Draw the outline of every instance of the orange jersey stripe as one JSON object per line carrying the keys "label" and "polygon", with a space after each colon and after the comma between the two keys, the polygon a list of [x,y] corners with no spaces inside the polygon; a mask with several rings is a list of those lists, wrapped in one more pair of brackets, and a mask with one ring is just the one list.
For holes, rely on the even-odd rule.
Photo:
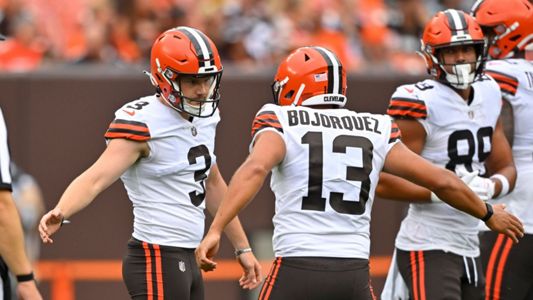
{"label": "orange jersey stripe", "polygon": [[415,102],[397,99],[392,99],[390,102],[389,106],[395,106],[406,107],[416,109],[425,110],[427,109],[425,103]]}
{"label": "orange jersey stripe", "polygon": [[276,262],[275,268],[271,271],[273,271],[270,276],[271,277],[268,283],[268,287],[266,289],[266,293],[264,294],[264,298],[262,298],[260,297],[261,300],[268,300],[269,298],[274,285],[277,278],[278,273],[282,262],[282,258],[281,257],[277,257],[275,264]]}
{"label": "orange jersey stripe", "polygon": [[133,140],[138,141],[146,141],[150,139],[150,137],[149,136],[145,136],[137,135],[129,133],[122,133],[110,132],[106,132],[105,137],[106,138],[110,139],[117,138],[121,138]]}
{"label": "orange jersey stripe", "polygon": [[125,129],[134,131],[145,132],[149,132],[149,129],[146,127],[135,125],[125,124],[115,123],[111,123],[109,127],[109,128],[118,129]]}
{"label": "orange jersey stripe", "polygon": [[515,95],[518,89],[509,84],[505,83],[498,82],[498,84],[503,93],[504,92],[505,92],[512,95]]}
{"label": "orange jersey stripe", "polygon": [[283,133],[283,129],[280,123],[271,122],[266,120],[258,120],[253,123],[251,133],[252,137],[255,136],[256,133],[262,129],[267,128],[273,128],[282,133]]}
{"label": "orange jersey stripe", "polygon": [[501,246],[504,239],[504,235],[503,234],[499,234],[491,252],[489,260],[487,267],[486,276],[486,284],[485,291],[486,293],[485,300],[489,300],[491,297],[491,287],[493,279],[494,267],[496,262],[496,258]]}
{"label": "orange jersey stripe", "polygon": [[486,74],[490,75],[492,77],[497,81],[499,81],[507,83],[516,87],[518,86],[518,79],[512,76],[502,73],[494,71],[486,71]]}
{"label": "orange jersey stripe", "polygon": [[164,291],[162,273],[162,269],[161,254],[159,245],[154,245],[155,255],[156,266],[156,270],[157,290],[158,300],[163,300],[164,298]]}
{"label": "orange jersey stripe", "polygon": [[145,242],[142,243],[144,249],[146,261],[146,272],[147,292],[147,300],[153,300],[152,276],[151,268],[152,261],[148,244]]}
{"label": "orange jersey stripe", "polygon": [[[261,289],[260,294],[258,299],[262,299],[262,297],[266,291],[268,286],[269,280],[270,282],[270,278],[268,275]],[[268,273],[269,275],[273,273],[273,271],[276,266],[277,260],[275,260],[271,265],[270,269]]]}
{"label": "orange jersey stripe", "polygon": [[412,276],[413,294],[414,300],[419,300],[418,285],[417,262],[416,264],[417,257],[416,259],[416,252],[414,251],[410,251],[410,257],[412,272]]}
{"label": "orange jersey stripe", "polygon": [[404,117],[421,118],[425,118],[427,117],[427,113],[423,112],[417,112],[406,110],[398,110],[388,109],[387,112],[388,115],[395,117]]}
{"label": "orange jersey stripe", "polygon": [[421,300],[426,300],[425,281],[425,265],[424,260],[423,251],[418,251],[419,267],[420,287],[420,295]]}
{"label": "orange jersey stripe", "polygon": [[427,108],[424,101],[416,99],[403,98],[397,97],[393,97],[390,101],[389,106],[387,110],[387,114],[391,116],[401,117],[422,118],[427,118]]}
{"label": "orange jersey stripe", "polygon": [[493,293],[493,297],[492,299],[496,300],[500,300],[501,287],[502,289],[501,284],[504,270],[509,253],[513,245],[513,242],[511,238],[507,237],[506,238],[506,242],[502,251],[496,272],[496,277],[494,285]]}

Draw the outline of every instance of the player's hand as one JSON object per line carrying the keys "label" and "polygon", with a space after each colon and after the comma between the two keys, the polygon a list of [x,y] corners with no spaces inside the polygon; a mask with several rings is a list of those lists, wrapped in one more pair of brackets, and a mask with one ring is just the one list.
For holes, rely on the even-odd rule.
{"label": "player's hand", "polygon": [[217,253],[219,249],[220,235],[209,232],[204,238],[200,244],[195,251],[196,262],[201,269],[207,272],[215,270],[217,263],[213,259]]}
{"label": "player's hand", "polygon": [[240,283],[241,288],[250,290],[256,288],[261,283],[263,279],[262,268],[260,264],[257,260],[253,253],[254,252],[248,252],[237,255],[237,259],[242,268],[244,273],[239,280],[239,285]]}
{"label": "player's hand", "polygon": [[32,281],[27,281],[18,283],[17,286],[17,294],[18,292],[19,299],[26,300],[42,300],[42,297],[39,292],[36,286],[36,284],[34,280],[30,280]]}
{"label": "player's hand", "polygon": [[517,244],[520,238],[524,236],[524,229],[523,225],[519,219],[515,216],[505,211],[505,204],[496,204],[491,207],[493,207],[493,214],[485,224],[493,231],[501,233],[506,235],[510,238]]}
{"label": "player's hand", "polygon": [[495,183],[491,179],[478,176],[478,170],[473,172],[459,172],[458,174],[463,182],[465,182],[473,192],[477,194],[480,199],[484,201],[487,201],[492,199],[495,192]]}
{"label": "player's hand", "polygon": [[38,227],[41,239],[42,239],[43,243],[53,243],[53,241],[50,237],[60,228],[64,217],[60,209],[56,208],[47,213],[42,217]]}

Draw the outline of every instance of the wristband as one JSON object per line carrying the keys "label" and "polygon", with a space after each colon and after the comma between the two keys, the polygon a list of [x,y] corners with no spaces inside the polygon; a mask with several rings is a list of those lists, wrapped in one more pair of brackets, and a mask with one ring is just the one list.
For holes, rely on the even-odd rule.
{"label": "wristband", "polygon": [[244,253],[251,252],[252,252],[252,250],[249,246],[248,248],[238,249],[236,249],[234,253],[236,257],[237,257]]}
{"label": "wristband", "polygon": [[488,204],[490,203],[485,202],[486,207],[487,209],[487,213],[480,219],[484,222],[487,222],[492,216],[494,212],[493,211],[492,205]]}
{"label": "wristband", "polygon": [[490,177],[492,179],[498,179],[501,183],[501,190],[498,196],[494,198],[499,198],[509,193],[510,188],[510,184],[508,180],[504,175],[500,174],[495,174]]}
{"label": "wristband", "polygon": [[70,224],[71,222],[67,219],[63,218],[61,221],[60,226],[61,227],[65,224]]}
{"label": "wristband", "polygon": [[16,276],[17,282],[25,282],[34,280],[34,276],[33,272],[31,272],[27,274],[17,275]]}

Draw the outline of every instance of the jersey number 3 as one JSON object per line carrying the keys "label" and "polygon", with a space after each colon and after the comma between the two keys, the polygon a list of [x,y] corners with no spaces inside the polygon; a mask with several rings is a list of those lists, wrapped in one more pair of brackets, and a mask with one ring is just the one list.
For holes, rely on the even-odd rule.
{"label": "jersey number 3", "polygon": [[190,165],[196,164],[198,163],[197,158],[204,157],[205,167],[201,169],[194,172],[194,178],[195,182],[199,182],[201,186],[203,192],[198,194],[196,191],[189,192],[189,196],[193,205],[198,206],[204,201],[205,197],[205,185],[204,183],[207,176],[206,172],[208,171],[211,165],[211,159],[208,148],[204,145],[199,145],[190,149],[188,153],[188,160]]}
{"label": "jersey number 3", "polygon": [[[347,166],[346,173],[346,180],[353,181],[361,181],[361,187],[359,197],[359,201],[348,201],[343,199],[344,194],[340,192],[330,192],[329,201],[332,208],[338,213],[354,215],[360,215],[364,213],[367,200],[368,200],[371,183],[369,176],[372,170],[373,148],[371,141],[364,137],[347,135],[339,135],[332,142],[332,153],[346,153],[347,147],[357,148],[361,149],[362,155],[362,167]],[[327,199],[322,197],[323,183],[323,168],[324,148],[322,134],[321,132],[307,132],[302,138],[302,144],[309,144],[309,167],[308,190],[308,195],[302,199],[302,210],[325,211]]]}

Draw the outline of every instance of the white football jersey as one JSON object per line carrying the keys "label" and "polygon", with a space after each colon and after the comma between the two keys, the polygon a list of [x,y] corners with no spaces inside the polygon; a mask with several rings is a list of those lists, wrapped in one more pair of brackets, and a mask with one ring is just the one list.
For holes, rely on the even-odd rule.
{"label": "white football jersey", "polygon": [[12,181],[9,167],[10,165],[10,155],[9,151],[8,142],[7,131],[2,111],[0,108],[0,190],[11,190]]}
{"label": "white football jersey", "polygon": [[105,135],[106,139],[121,138],[147,142],[150,149],[149,156],[141,159],[129,168],[121,177],[133,206],[134,218],[134,228],[133,237],[149,243],[186,248],[196,248],[204,233],[205,181],[215,160],[214,148],[216,127],[220,119],[218,109],[212,117],[186,120],[178,112],[164,104],[155,96],[148,96],[126,104],[115,112],[115,118]]}
{"label": "white football jersey", "polygon": [[368,259],[370,242],[369,233],[369,225],[375,190],[387,153],[400,138],[400,132],[397,126],[389,116],[364,113],[358,113],[344,109],[314,109],[306,107],[280,106],[266,103],[257,114],[253,123],[252,134],[254,138],[264,130],[271,130],[280,134],[286,144],[286,155],[283,161],[272,170],[271,187],[276,199],[275,206],[273,246],[276,257],[292,257],[296,256],[311,257],[343,257]]}
{"label": "white football jersey", "polygon": [[[492,137],[501,109],[501,94],[495,81],[485,76],[482,81],[477,81],[472,85],[474,94],[470,105],[451,88],[434,80],[428,80],[398,87],[392,97],[387,113],[396,118],[410,118],[418,120],[424,128],[427,134],[424,148],[421,155],[432,163],[455,172],[461,170],[478,171],[482,176],[485,172],[484,161],[490,155]],[[479,256],[479,244],[477,227],[479,220],[442,202],[443,203],[411,203],[406,217],[402,222],[396,241],[396,247],[404,251],[427,250],[442,250],[465,256]]]}
{"label": "white football jersey", "polygon": [[501,89],[503,98],[509,102],[513,109],[514,125],[513,144],[512,146],[514,159],[518,174],[514,191],[508,195],[497,200],[497,203],[503,202],[507,204],[507,209],[521,219],[528,234],[533,234],[533,190],[531,183],[533,179],[533,70],[533,62],[522,59],[507,59],[505,60],[488,61],[486,69],[486,73],[495,79]]}

